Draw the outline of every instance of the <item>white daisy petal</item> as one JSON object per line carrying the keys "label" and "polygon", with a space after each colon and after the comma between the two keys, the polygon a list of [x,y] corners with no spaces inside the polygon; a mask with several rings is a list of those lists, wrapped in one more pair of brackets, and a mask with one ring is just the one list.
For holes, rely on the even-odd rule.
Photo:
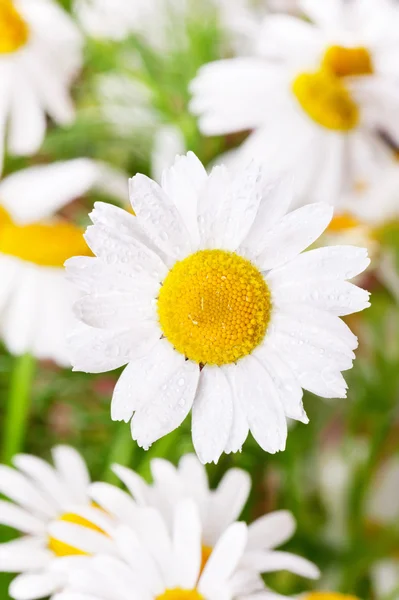
{"label": "white daisy petal", "polygon": [[247,526],[243,523],[234,523],[227,529],[217,543],[203,571],[198,584],[198,590],[207,597],[217,590],[220,585],[227,581],[235,569],[242,556],[247,540]]}
{"label": "white daisy petal", "polygon": [[262,270],[267,270],[276,268],[286,263],[313,243],[323,232],[331,220],[333,215],[333,207],[323,204],[313,204],[301,208],[289,213],[278,222],[270,232],[266,233],[263,239],[263,246],[262,251],[257,260]]}
{"label": "white daisy petal", "polygon": [[296,528],[296,524],[292,515],[289,511],[281,510],[262,516],[249,525],[248,530],[248,550],[269,549],[274,548],[283,544],[291,538],[294,533]]}
{"label": "white daisy petal", "polygon": [[[217,166],[213,168],[211,173],[198,200],[198,224],[201,246],[203,248],[209,248],[215,245],[215,237],[220,227],[220,222],[223,218],[222,208],[224,205],[224,198],[227,193],[229,185],[229,172],[225,166]],[[217,197],[218,202],[214,202]]]}
{"label": "white daisy petal", "polygon": [[241,451],[243,445],[249,433],[249,427],[245,411],[236,395],[234,393],[235,386],[234,383],[234,378],[236,370],[234,365],[226,365],[224,368],[224,372],[230,384],[233,394],[232,398],[233,404],[233,421],[228,440],[224,451],[227,453]]}
{"label": "white daisy petal", "polygon": [[234,392],[240,401],[241,406],[245,407],[248,423],[252,434],[261,447],[271,453],[283,450],[285,446],[287,431],[287,426],[283,408],[276,389],[271,378],[262,366],[252,356],[248,356],[237,364],[234,385]]}
{"label": "white daisy petal", "polygon": [[0,523],[18,530],[24,533],[33,534],[39,534],[43,532],[44,526],[40,519],[10,502],[2,500],[0,500]]}
{"label": "white daisy petal", "polygon": [[191,249],[191,242],[189,234],[177,209],[172,203],[162,189],[154,182],[143,175],[137,175],[129,181],[129,185],[130,195],[132,206],[137,216],[138,221],[146,234],[155,245],[169,256],[178,259],[183,257],[189,253]]}
{"label": "white daisy petal", "polygon": [[115,546],[109,537],[92,529],[72,523],[63,521],[55,521],[49,525],[49,535],[55,539],[63,542],[71,546],[89,554],[100,553],[111,554],[115,554]]}
{"label": "white daisy petal", "polygon": [[313,563],[303,558],[287,552],[276,551],[268,552],[258,552],[260,551],[246,554],[245,561],[255,569],[264,573],[273,572],[279,570],[287,570],[298,575],[311,579],[318,579],[320,576],[320,571]]}
{"label": "white daisy petal", "polygon": [[45,135],[46,125],[46,118],[36,93],[28,79],[20,73],[16,72],[14,78],[10,111],[10,124],[8,138],[8,145],[11,153],[18,155],[28,155],[33,154],[38,151]]}
{"label": "white daisy petal", "polygon": [[198,198],[202,189],[206,183],[207,177],[206,171],[202,164],[192,152],[188,152],[186,156],[178,156],[175,161],[174,165],[169,169],[165,170],[162,175],[162,188],[177,208],[190,234],[193,244],[199,245],[199,235],[197,221],[197,208]]}
{"label": "white daisy petal", "polygon": [[131,422],[132,438],[138,442],[139,446],[147,448],[156,440],[177,428],[187,416],[191,408],[195,396],[199,378],[199,370],[198,365],[190,361],[185,361],[182,355],[183,364],[167,378],[155,397],[151,398],[146,404],[137,410]]}
{"label": "white daisy petal", "polygon": [[198,512],[193,501],[184,501],[179,504],[179,510],[176,511],[173,532],[173,548],[176,572],[176,586],[183,589],[190,589],[194,588],[197,582],[200,571],[201,561],[201,524]]}
{"label": "white daisy petal", "polygon": [[302,389],[297,379],[292,371],[281,357],[275,347],[274,348],[267,336],[262,345],[254,351],[253,355],[262,365],[264,369],[266,369],[274,384],[287,417],[301,421],[305,423],[309,421],[303,407],[302,398],[303,394]]}
{"label": "white daisy petal", "polygon": [[55,503],[45,497],[30,480],[17,471],[5,465],[0,465],[0,493],[14,501],[27,510],[35,515],[49,517],[55,516],[57,511]]}
{"label": "white daisy petal", "polygon": [[156,343],[159,338],[159,330],[156,324],[150,321],[145,321],[129,330],[105,330],[82,325],[71,334],[68,340],[74,370],[92,373],[96,373],[113,370],[127,364],[130,360],[147,354]]}
{"label": "white daisy petal", "polygon": [[251,486],[251,481],[248,473],[240,469],[232,468],[226,472],[219,484],[213,495],[211,506],[215,519],[214,527],[218,529],[219,533],[224,531],[233,522],[238,519],[247,501]]}
{"label": "white daisy petal", "polygon": [[351,279],[364,271],[370,263],[366,249],[349,246],[335,246],[315,249],[304,253],[294,259],[282,267],[271,271],[266,278],[268,282],[275,290],[278,287],[290,286],[297,283],[316,281],[335,281]]}
{"label": "white daisy petal", "polygon": [[89,494],[93,501],[97,504],[107,513],[120,521],[124,520],[125,523],[130,525],[135,526],[138,516],[136,504],[129,494],[112,485],[105,482],[94,482],[89,488]]}
{"label": "white daisy petal", "polygon": [[31,538],[21,538],[13,541],[0,544],[0,559],[1,571],[11,573],[25,571],[33,571],[38,570],[46,566],[52,558],[51,552],[46,549],[42,541]]}
{"label": "white daisy petal", "polygon": [[192,410],[192,433],[193,443],[198,456],[202,463],[217,462],[227,442],[231,428],[233,416],[233,409],[231,389],[222,369],[206,365],[201,372],[198,390]]}
{"label": "white daisy petal", "polygon": [[69,490],[73,495],[76,503],[86,503],[88,498],[87,491],[90,481],[90,477],[85,463],[80,454],[72,447],[64,445],[58,445],[52,449],[52,454],[55,466],[57,471],[62,478]]}
{"label": "white daisy petal", "polygon": [[17,576],[11,583],[9,589],[9,595],[16,600],[33,600],[45,597],[51,596],[60,589],[63,583],[65,583],[60,575],[55,573],[49,574],[50,573],[43,574],[30,573]]}
{"label": "white daisy petal", "polygon": [[113,471],[124,484],[132,495],[137,504],[141,506],[147,504],[149,495],[149,487],[143,478],[131,469],[117,464],[112,465]]}

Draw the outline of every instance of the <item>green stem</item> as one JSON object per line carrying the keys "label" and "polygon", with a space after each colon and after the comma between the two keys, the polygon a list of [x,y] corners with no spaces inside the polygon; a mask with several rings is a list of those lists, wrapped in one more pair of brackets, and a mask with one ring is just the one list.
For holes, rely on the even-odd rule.
{"label": "green stem", "polygon": [[119,423],[118,427],[109,453],[105,470],[103,477],[103,480],[109,483],[120,484],[120,480],[115,476],[111,470],[112,464],[117,463],[123,466],[129,466],[132,460],[134,449],[136,443],[132,440],[130,428],[130,425],[125,423]]}
{"label": "green stem", "polygon": [[30,407],[31,388],[35,370],[35,358],[29,354],[25,354],[15,359],[14,368],[12,373],[5,419],[4,440],[2,458],[5,463],[10,463],[13,456],[23,448]]}

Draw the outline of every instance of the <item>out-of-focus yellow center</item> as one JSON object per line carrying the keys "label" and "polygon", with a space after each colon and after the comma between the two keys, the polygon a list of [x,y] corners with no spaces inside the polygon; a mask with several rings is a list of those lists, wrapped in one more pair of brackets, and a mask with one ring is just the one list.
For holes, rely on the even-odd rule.
{"label": "out-of-focus yellow center", "polygon": [[203,596],[195,589],[189,590],[178,588],[168,589],[164,592],[158,596],[157,596],[155,600],[204,600]]}
{"label": "out-of-focus yellow center", "polygon": [[160,325],[164,335],[180,353],[199,364],[221,365],[235,362],[253,351],[263,339],[270,319],[271,308],[270,293],[261,273],[252,263],[235,253],[222,250],[202,250],[175,264],[164,281],[158,299],[158,313]]}
{"label": "out-of-focus yellow center", "polygon": [[322,60],[322,66],[338,77],[351,76],[361,76],[373,74],[374,70],[371,56],[368,50],[364,47],[359,47],[349,48],[337,45],[334,45],[327,49]]}
{"label": "out-of-focus yellow center", "polygon": [[[55,555],[59,557],[75,555],[86,555],[87,553],[57,539],[49,535],[48,542],[48,547]],[[91,529],[104,534],[104,531],[88,520],[74,513],[64,513],[58,520],[68,522],[75,524]]]}
{"label": "out-of-focus yellow center", "polygon": [[12,0],[0,0],[0,54],[4,54],[13,53],[26,44],[29,37],[29,30],[28,26],[13,4]]}
{"label": "out-of-focus yellow center", "polygon": [[321,592],[316,591],[306,595],[304,600],[358,600],[358,598],[351,595],[347,595],[333,592],[327,592],[319,591]]}
{"label": "out-of-focus yellow center", "polygon": [[200,572],[201,574],[206,565],[208,561],[213,550],[212,546],[202,545],[201,564]]}
{"label": "out-of-focus yellow center", "polygon": [[360,221],[352,215],[348,213],[341,213],[334,216],[327,229],[327,231],[334,233],[338,233],[352,229],[361,225]]}
{"label": "out-of-focus yellow center", "polygon": [[62,267],[65,261],[72,256],[85,255],[91,255],[83,236],[83,230],[71,223],[64,221],[59,221],[52,223],[36,223],[24,225],[16,225],[4,209],[0,209],[0,253],[16,257],[22,260],[43,266],[52,267]]}
{"label": "out-of-focus yellow center", "polygon": [[296,77],[292,86],[293,92],[299,103],[302,108],[311,119],[318,124],[330,130],[337,131],[346,132],[355,128],[359,121],[359,110],[357,105],[352,98],[349,92],[344,86],[339,78],[324,69],[314,73],[303,73]]}

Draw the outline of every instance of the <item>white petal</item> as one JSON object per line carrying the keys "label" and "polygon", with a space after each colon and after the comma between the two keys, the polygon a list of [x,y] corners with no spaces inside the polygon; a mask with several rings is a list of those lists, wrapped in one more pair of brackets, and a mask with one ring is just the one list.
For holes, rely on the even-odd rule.
{"label": "white petal", "polygon": [[134,280],[145,277],[159,281],[167,274],[167,269],[164,263],[157,253],[155,252],[136,235],[127,234],[120,230],[115,230],[107,226],[99,224],[88,227],[84,236],[88,245],[95,255],[116,271]]}
{"label": "white petal", "polygon": [[365,290],[345,281],[325,281],[305,282],[293,285],[288,288],[278,288],[272,287],[272,298],[275,306],[279,306],[287,301],[287,297],[293,303],[302,304],[314,308],[327,311],[336,316],[344,316],[361,311],[370,306],[369,300],[370,294]]}
{"label": "white petal", "polygon": [[139,223],[145,233],[155,245],[169,256],[179,260],[191,252],[192,247],[189,233],[177,209],[162,189],[154,182],[143,175],[138,174],[129,181],[130,196],[131,202]]}
{"label": "white petal", "polygon": [[206,365],[202,370],[196,398],[193,405],[192,416],[192,436],[194,447],[199,458],[202,463],[213,462],[217,463],[226,445],[231,428],[233,415],[232,395],[230,386],[223,372],[219,367]]}
{"label": "white petal", "polygon": [[138,510],[136,504],[131,496],[126,492],[113,485],[103,482],[96,482],[90,485],[89,494],[93,501],[97,504],[107,513],[118,520],[118,521],[134,527],[136,524],[138,516]]}
{"label": "white petal", "polygon": [[13,219],[22,224],[50,217],[61,208],[87,192],[91,188],[96,177],[98,168],[96,162],[89,159],[82,158],[63,162],[54,163],[50,165],[40,165],[17,171],[2,181],[0,185],[0,194],[2,203]]}
{"label": "white petal", "polygon": [[224,368],[224,372],[230,384],[233,393],[232,397],[233,405],[233,420],[231,430],[224,451],[227,453],[241,451],[243,445],[249,433],[249,427],[245,411],[239,400],[234,393],[235,386],[234,383],[234,379],[236,371],[235,365],[226,365]]}
{"label": "white petal", "polygon": [[311,64],[319,58],[323,39],[318,29],[311,24],[299,18],[289,15],[281,14],[267,15],[262,24],[257,47],[258,53],[269,59],[285,60],[291,62],[301,60],[303,64]]}
{"label": "white petal", "polygon": [[240,361],[236,367],[234,392],[237,396],[241,404],[246,411],[249,427],[255,439],[264,450],[273,453],[284,450],[287,433],[287,426],[285,414],[276,389],[271,378],[258,361],[250,355]]}
{"label": "white petal", "polygon": [[307,282],[315,280],[332,282],[338,280],[347,279],[351,279],[365,270],[370,263],[366,249],[350,246],[333,246],[307,251],[282,267],[271,271],[267,276],[267,280],[275,291],[281,286],[289,286],[295,283]]}
{"label": "white petal", "polygon": [[198,512],[194,502],[187,500],[181,502],[176,508],[173,530],[173,546],[176,574],[176,585],[183,589],[193,589],[196,585],[200,571],[201,561],[201,523]]}
{"label": "white petal", "polygon": [[291,538],[294,533],[296,528],[296,524],[292,515],[289,511],[281,510],[263,516],[251,523],[248,528],[248,550],[269,549],[282,545]]}
{"label": "white petal", "polygon": [[296,377],[293,372],[281,357],[275,348],[270,342],[267,335],[262,345],[254,351],[253,356],[260,361],[262,365],[268,372],[274,384],[287,417],[308,423],[309,421],[303,407],[302,398],[303,394],[302,389]]}
{"label": "white petal", "polygon": [[218,231],[223,214],[224,199],[229,189],[230,183],[230,174],[227,168],[223,166],[217,166],[213,168],[198,201],[198,226],[202,248],[210,248],[215,247],[216,243],[215,237]]}
{"label": "white petal", "polygon": [[112,470],[123,483],[131,494],[138,505],[142,506],[148,504],[148,500],[150,489],[148,485],[143,478],[134,471],[133,470],[118,464],[112,465]]}
{"label": "white petal", "polygon": [[111,407],[111,416],[113,420],[123,420],[127,423],[132,416],[133,412],[146,404],[148,400],[155,396],[165,381],[171,376],[174,371],[180,367],[183,361],[183,356],[176,352],[167,340],[163,338],[157,341],[150,353],[140,358],[129,363],[118,380],[113,395]]}
{"label": "white petal", "polygon": [[52,596],[55,592],[59,590],[64,582],[63,577],[58,574],[52,573],[38,574],[25,574],[17,576],[11,583],[9,589],[9,595],[16,600],[32,600]]}
{"label": "white petal", "polygon": [[278,222],[270,232],[266,233],[263,239],[263,249],[257,260],[258,263],[263,270],[267,270],[278,267],[285,264],[300,253],[314,242],[323,232],[331,220],[333,215],[333,207],[320,203],[305,206],[289,213]]}
{"label": "white petal", "polygon": [[238,519],[247,501],[251,486],[251,480],[247,472],[236,468],[232,468],[227,471],[212,496],[211,502],[210,519],[214,514],[214,528],[221,534],[230,524]]}
{"label": "white petal", "polygon": [[69,351],[74,370],[93,373],[98,373],[113,370],[126,364],[131,360],[147,354],[156,343],[160,336],[160,332],[157,325],[150,321],[146,321],[129,330],[124,329],[118,331],[98,329],[83,325],[76,329],[68,339]]}
{"label": "white petal", "polygon": [[88,499],[87,492],[90,482],[90,478],[86,464],[78,451],[71,447],[66,445],[58,445],[52,449],[52,453],[54,464],[58,473],[59,473],[69,490],[74,496],[76,503],[86,503]]}
{"label": "white petal", "polygon": [[141,447],[148,448],[153,442],[174,430],[183,422],[191,409],[198,385],[199,375],[199,366],[191,361],[185,361],[181,355],[182,363],[164,382],[153,398],[137,410],[131,422],[132,436]]}
{"label": "white petal", "polygon": [[45,529],[45,524],[39,519],[33,515],[10,502],[2,500],[0,500],[0,523],[3,525],[14,528],[24,533],[33,534],[40,534]]}
{"label": "white petal", "polygon": [[293,195],[293,182],[292,178],[286,174],[282,174],[272,180],[269,180],[264,183],[262,191],[262,197],[258,212],[251,228],[247,236],[240,247],[239,252],[250,257],[255,257],[259,255],[263,247],[263,240],[265,235],[286,213],[292,201]]}
{"label": "white petal", "polygon": [[107,536],[90,528],[63,521],[55,521],[49,525],[49,535],[57,540],[61,541],[71,546],[89,554],[94,554],[98,553],[111,554],[115,553],[115,547],[111,539]]}
{"label": "white petal", "polygon": [[57,510],[55,503],[53,502],[38,490],[36,486],[27,478],[16,470],[4,465],[0,465],[0,493],[14,501],[24,508],[36,515],[43,518],[50,518],[56,514]]}
{"label": "white petal", "polygon": [[30,479],[34,481],[47,497],[52,498],[57,506],[62,508],[67,504],[71,502],[71,495],[67,487],[58,475],[53,467],[52,467],[45,461],[33,455],[28,455],[18,454],[13,458],[13,462],[18,469],[26,474]]}
{"label": "white petal", "polygon": [[286,570],[301,576],[312,579],[318,579],[320,576],[320,571],[313,563],[303,558],[287,552],[276,551],[268,552],[249,552],[245,554],[244,563],[254,569],[263,573],[267,573],[282,570]]}
{"label": "white petal", "polygon": [[21,155],[30,155],[36,153],[41,145],[45,134],[46,126],[46,118],[36,93],[27,78],[15,69],[13,85],[8,140],[9,149],[12,154]]}
{"label": "white petal", "polygon": [[247,526],[243,523],[234,523],[227,529],[217,543],[208,561],[200,578],[198,586],[198,591],[206,597],[207,597],[217,590],[221,584],[226,583],[236,568],[243,554],[247,541]]}
{"label": "white petal", "polygon": [[205,169],[202,164],[192,151],[184,156],[178,156],[174,162],[173,166],[163,172],[162,177],[162,188],[173,202],[177,208],[189,232],[194,245],[198,247],[199,241],[199,235],[197,221],[197,212],[198,198],[201,191],[207,180],[207,174]]}
{"label": "white petal", "polygon": [[82,297],[74,304],[73,308],[75,316],[81,321],[87,325],[98,328],[114,330],[133,327],[140,324],[143,320],[151,320],[155,321],[157,317],[155,300],[159,286],[157,283],[153,284],[143,280],[141,290],[138,284],[135,292],[121,292],[117,291],[108,293],[87,295]]}
{"label": "white petal", "polygon": [[6,543],[0,544],[0,571],[13,573],[17,572],[32,571],[41,569],[49,564],[53,557],[52,553],[45,548],[45,544],[40,540],[29,538],[22,538]]}

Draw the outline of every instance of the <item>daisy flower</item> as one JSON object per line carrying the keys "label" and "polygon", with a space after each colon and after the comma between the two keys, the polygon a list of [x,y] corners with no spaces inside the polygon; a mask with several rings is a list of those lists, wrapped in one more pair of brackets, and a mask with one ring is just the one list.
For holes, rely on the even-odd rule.
{"label": "daisy flower", "polygon": [[122,185],[118,175],[104,165],[88,159],[77,159],[71,161],[55,163],[50,165],[32,167],[15,173],[0,181],[0,276],[1,280],[0,301],[0,336],[11,353],[17,355],[29,352],[39,359],[51,359],[62,365],[69,365],[65,340],[67,331],[72,325],[72,302],[76,298],[75,291],[65,279],[63,264],[67,258],[77,253],[90,254],[83,237],[83,230],[69,221],[56,215],[70,203],[94,187],[99,187],[117,197],[122,197],[126,187],[122,177]]}
{"label": "daisy flower", "polygon": [[[122,600],[129,596],[158,600],[211,600],[222,597],[228,599],[267,591],[260,576],[263,566],[255,562],[244,563],[243,556],[251,535],[245,523],[235,522],[227,527],[204,563],[202,524],[197,506],[190,500],[181,500],[174,508],[172,528],[170,532],[160,513],[152,508],[142,508],[137,510],[137,524],[135,528],[120,525],[113,537],[116,547],[113,556],[96,556],[86,561],[84,567],[71,574],[68,586],[64,592],[55,596],[55,600],[106,599]],[[278,561],[277,552],[274,568],[285,569],[283,561]]]}
{"label": "daisy flower", "polygon": [[85,238],[95,257],[76,257],[66,262],[69,277],[85,293],[74,305],[75,314],[82,324],[69,338],[73,369],[97,373],[128,365],[118,382],[113,395],[111,411],[113,420],[131,421],[132,438],[145,448],[180,425],[192,409],[192,438],[201,462],[217,461],[222,452],[237,452],[242,446],[250,430],[262,449],[272,453],[285,449],[288,417],[308,422],[302,403],[302,387],[324,397],[346,397],[346,384],[340,371],[351,368],[357,339],[338,317],[367,308],[369,293],[346,281],[364,270],[370,264],[365,250],[353,247],[330,247],[299,254],[319,237],[332,218],[332,208],[324,204],[310,205],[285,215],[292,197],[284,183],[268,184],[255,164],[233,174],[225,167],[216,167],[209,177],[200,161],[190,151],[164,173],[161,186],[139,173],[130,182],[131,201],[136,216],[103,203],[96,203]]}
{"label": "daisy flower", "polygon": [[399,90],[397,83],[399,76],[399,9],[390,1],[301,0],[300,5],[311,23],[288,15],[271,15],[265,19],[254,56],[217,61],[201,68],[191,87],[193,95],[190,110],[199,117],[199,128],[207,135],[224,134],[245,130],[253,130],[240,148],[228,158],[233,164],[260,155],[265,165],[273,165],[277,172],[295,169],[298,198],[301,203],[312,201],[334,202],[340,195],[377,179],[385,167],[393,162],[392,152],[379,136],[382,130],[399,144]]}
{"label": "daisy flower", "polygon": [[343,594],[337,592],[319,591],[315,591],[305,595],[301,597],[304,600],[359,600],[358,598],[351,595]]}
{"label": "daisy flower", "polygon": [[85,553],[78,546],[73,547],[66,544],[50,535],[49,530],[51,524],[58,520],[80,524],[89,530],[92,537],[97,540],[98,548],[103,550],[107,548],[107,538],[96,525],[77,515],[75,511],[90,506],[88,491],[90,481],[86,465],[77,451],[67,446],[59,446],[52,449],[54,468],[43,460],[34,456],[21,454],[15,456],[13,460],[16,469],[0,464],[0,492],[10,500],[0,500],[0,523],[19,530],[24,537],[0,545],[0,565],[3,572],[21,573],[11,582],[9,594],[17,600],[29,600],[48,596],[61,589],[69,569],[86,558]]}
{"label": "daisy flower", "polygon": [[69,94],[69,88],[82,62],[82,38],[77,28],[66,12],[54,0],[0,0],[0,78],[2,86],[0,100],[0,171],[3,163],[4,141],[7,132],[7,148],[11,154],[22,155],[33,155],[40,147],[46,131],[46,113],[59,125],[69,124],[74,119],[74,109]]}

